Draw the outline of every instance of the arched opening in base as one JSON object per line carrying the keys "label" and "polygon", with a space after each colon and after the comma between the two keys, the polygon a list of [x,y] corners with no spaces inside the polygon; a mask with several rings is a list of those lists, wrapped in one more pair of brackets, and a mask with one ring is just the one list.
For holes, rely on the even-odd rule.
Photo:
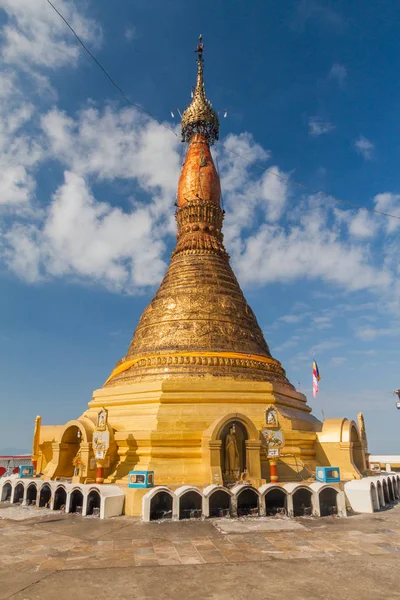
{"label": "arched opening in base", "polygon": [[337,503],[338,491],[333,488],[324,488],[319,494],[320,512],[320,516],[322,517],[336,515],[338,514],[338,508]]}
{"label": "arched opening in base", "polygon": [[14,497],[13,502],[16,503],[21,503],[23,502],[24,494],[24,486],[22,483],[18,483],[14,491]]}
{"label": "arched opening in base", "polygon": [[43,507],[50,508],[51,495],[51,491],[50,487],[46,484],[44,484],[40,490],[39,499],[39,507]]}
{"label": "arched opening in base", "polygon": [[379,511],[379,504],[377,491],[374,484],[372,482],[370,488],[372,506],[374,511]]}
{"label": "arched opening in base", "polygon": [[182,520],[184,519],[201,518],[202,514],[202,496],[198,492],[194,491],[189,491],[180,496],[179,509],[179,519]]}
{"label": "arched opening in base", "polygon": [[28,486],[27,490],[26,499],[26,504],[29,505],[36,505],[37,495],[37,489],[36,485],[32,483]]}
{"label": "arched opening in base", "polygon": [[213,492],[209,498],[209,515],[211,518],[216,517],[225,517],[230,515],[231,500],[230,496],[225,490],[218,490]]}
{"label": "arched opening in base", "polygon": [[2,489],[1,500],[3,502],[11,502],[11,499],[12,487],[10,483],[5,483]]}
{"label": "arched opening in base", "polygon": [[64,431],[61,441],[61,444],[65,447],[66,444],[67,446],[66,450],[62,452],[62,462],[57,469],[57,476],[65,478],[71,478],[74,474],[78,475],[79,467],[74,468],[73,461],[79,452],[81,439],[81,431],[78,426],[72,425]]}
{"label": "arched opening in base", "polygon": [[244,489],[239,495],[237,499],[237,513],[238,517],[243,516],[257,516],[259,513],[259,498],[257,493],[252,489]]}
{"label": "arched opening in base", "polygon": [[71,493],[70,500],[70,507],[69,512],[72,513],[82,514],[83,506],[83,495],[81,491],[79,490],[75,490]]}
{"label": "arched opening in base", "polygon": [[365,470],[365,456],[363,446],[357,429],[353,423],[351,430],[350,436],[351,446],[351,453],[352,461],[354,465],[358,470],[362,474]]}
{"label": "arched opening in base", "polygon": [[53,509],[56,510],[63,510],[65,511],[67,496],[66,489],[61,486],[56,489],[55,493]]}
{"label": "arched opening in base", "polygon": [[152,497],[150,504],[150,521],[155,520],[170,519],[172,518],[173,498],[169,493],[164,491],[160,491]]}
{"label": "arched opening in base", "polygon": [[273,516],[277,514],[285,515],[287,512],[287,500],[286,493],[282,490],[278,488],[275,488],[266,493],[265,498],[266,516]]}
{"label": "arched opening in base", "polygon": [[390,478],[388,478],[388,490],[390,501],[390,502],[394,502],[395,496],[394,498],[394,494],[392,482]]}
{"label": "arched opening in base", "polygon": [[380,481],[378,481],[377,484],[377,490],[378,500],[381,508],[385,506],[385,502],[383,493],[382,486]]}
{"label": "arched opening in base", "polygon": [[394,477],[392,478],[393,490],[395,499],[399,499],[399,492],[397,479]]}
{"label": "arched opening in base", "polygon": [[312,503],[311,499],[312,497],[312,493],[310,490],[303,488],[299,488],[293,495],[293,511],[295,517],[308,516],[312,515]]}
{"label": "arched opening in base", "polygon": [[387,484],[385,480],[383,480],[383,493],[385,504],[389,504],[390,503],[390,499],[389,495],[388,488]]}
{"label": "arched opening in base", "polygon": [[100,516],[101,497],[100,496],[99,492],[95,490],[92,490],[89,494],[87,500],[87,506],[86,515],[92,515],[98,517]]}

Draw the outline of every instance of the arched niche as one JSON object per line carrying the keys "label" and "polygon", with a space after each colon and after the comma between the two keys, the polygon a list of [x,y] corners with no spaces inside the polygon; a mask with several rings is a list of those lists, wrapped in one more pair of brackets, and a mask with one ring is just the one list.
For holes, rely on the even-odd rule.
{"label": "arched niche", "polygon": [[39,507],[50,507],[51,495],[51,489],[49,485],[44,483],[40,489],[39,496]]}
{"label": "arched niche", "polygon": [[394,493],[392,481],[390,477],[388,477],[387,482],[388,486],[388,490],[390,501],[390,502],[394,502],[395,498]]}
{"label": "arched niche", "polygon": [[365,471],[366,467],[365,456],[363,447],[358,430],[354,422],[352,422],[350,428],[351,455],[351,459],[353,464],[361,474]]}
{"label": "arched niche", "polygon": [[237,513],[237,517],[244,516],[257,516],[259,513],[259,495],[255,489],[249,486],[244,488],[238,493],[236,501]]}
{"label": "arched niche", "polygon": [[27,505],[31,505],[36,504],[37,496],[37,488],[35,483],[31,483],[28,487],[27,489],[26,496],[26,503]]}
{"label": "arched niche", "polygon": [[326,487],[320,491],[318,495],[319,499],[320,509],[320,516],[324,517],[338,514],[338,506],[337,502],[338,496],[338,490],[334,488],[330,487]]}
{"label": "arched niche", "polygon": [[374,512],[377,511],[379,511],[380,507],[378,498],[378,494],[375,486],[372,482],[370,486],[371,499],[372,505]]}
{"label": "arched niche", "polygon": [[150,502],[150,513],[149,520],[151,521],[155,520],[172,519],[173,505],[173,496],[169,491],[165,490],[160,490],[152,495]]}
{"label": "arched niche", "polygon": [[246,442],[248,439],[248,433],[244,424],[236,419],[227,423],[221,432],[220,436],[221,442],[221,453],[220,458],[223,481],[225,483],[231,484],[236,482],[240,479],[240,475],[248,470],[246,451]]}
{"label": "arched niche", "polygon": [[209,504],[209,518],[218,518],[225,517],[229,515],[231,510],[231,496],[227,490],[221,489],[217,489],[211,493],[208,500]]}
{"label": "arched niche", "polygon": [[387,482],[384,478],[382,482],[383,491],[383,495],[385,504],[389,504],[390,503],[390,499],[389,494]]}
{"label": "arched niche", "polygon": [[312,492],[310,489],[301,487],[296,490],[292,495],[293,505],[293,515],[296,517],[307,516],[311,516],[312,512]]}
{"label": "arched niche", "polygon": [[69,511],[71,513],[75,513],[82,514],[83,506],[83,500],[84,500],[82,491],[78,489],[74,489],[71,494],[70,496]]}
{"label": "arched niche", "polygon": [[1,499],[2,502],[11,502],[11,500],[12,488],[11,483],[8,482],[4,484],[2,488]]}
{"label": "arched niche", "polygon": [[397,480],[395,476],[392,477],[393,491],[395,499],[399,499],[399,491],[398,484]]}
{"label": "arched niche", "polygon": [[[247,416],[240,413],[229,413],[214,422],[204,434],[203,439],[208,445],[211,481],[218,484],[224,483],[229,484],[238,483],[241,478],[241,474],[247,471],[245,479],[250,480],[256,485],[260,485],[261,479],[261,470],[260,453],[261,443],[259,433],[253,422]],[[234,435],[238,452],[238,458],[237,462],[232,469],[227,470],[227,457],[229,453],[227,446],[227,437],[230,433],[231,427],[234,427]],[[227,471],[234,471],[228,475],[227,477]],[[231,462],[232,454],[228,460]]]}
{"label": "arched niche", "polygon": [[57,486],[54,496],[54,500],[53,509],[56,510],[63,510],[65,511],[67,499],[67,493],[64,487],[63,486],[59,486],[58,488]]}
{"label": "arched niche", "polygon": [[91,490],[87,497],[87,502],[86,515],[91,515],[100,516],[101,501],[101,497],[98,491],[96,490]]}
{"label": "arched niche", "polygon": [[264,497],[265,501],[266,516],[273,516],[277,514],[287,514],[287,494],[282,488],[278,487],[273,487],[266,492]]}
{"label": "arched niche", "polygon": [[60,461],[57,473],[66,478],[71,478],[74,474],[74,469],[73,460],[78,454],[83,436],[84,428],[76,421],[67,425],[62,434],[61,439],[61,447],[62,451],[60,455]]}
{"label": "arched niche", "polygon": [[385,506],[385,501],[381,481],[378,481],[377,484],[377,492],[379,504],[381,508]]}
{"label": "arched niche", "polygon": [[23,501],[25,489],[23,483],[19,482],[16,486],[14,490],[13,501],[13,503],[22,503]]}
{"label": "arched niche", "polygon": [[182,520],[192,518],[201,518],[202,514],[202,502],[203,498],[199,491],[193,490],[188,490],[179,497],[179,519]]}

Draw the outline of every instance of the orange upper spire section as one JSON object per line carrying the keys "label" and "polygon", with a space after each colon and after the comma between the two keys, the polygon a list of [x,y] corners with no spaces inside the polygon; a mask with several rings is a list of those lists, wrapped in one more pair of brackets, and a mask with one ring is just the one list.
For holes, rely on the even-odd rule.
{"label": "orange upper spire section", "polygon": [[181,207],[189,201],[196,200],[202,200],[206,202],[211,202],[219,206],[221,193],[220,180],[214,164],[207,139],[203,136],[199,134],[193,134],[178,184],[177,199],[178,207]]}

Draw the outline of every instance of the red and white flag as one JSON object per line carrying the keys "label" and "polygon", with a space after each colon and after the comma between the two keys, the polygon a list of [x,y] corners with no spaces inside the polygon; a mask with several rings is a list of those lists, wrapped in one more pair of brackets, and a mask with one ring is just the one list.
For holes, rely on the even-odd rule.
{"label": "red and white flag", "polygon": [[316,361],[313,361],[313,397],[316,398],[319,388],[318,382],[320,381],[321,377],[320,378],[318,367]]}

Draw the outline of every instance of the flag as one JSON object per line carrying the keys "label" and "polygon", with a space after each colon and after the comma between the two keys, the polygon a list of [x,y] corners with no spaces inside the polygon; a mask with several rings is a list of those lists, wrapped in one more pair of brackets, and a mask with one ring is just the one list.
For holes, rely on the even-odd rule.
{"label": "flag", "polygon": [[313,397],[316,398],[317,393],[319,390],[318,382],[319,382],[321,378],[320,377],[318,367],[316,361],[313,361]]}

